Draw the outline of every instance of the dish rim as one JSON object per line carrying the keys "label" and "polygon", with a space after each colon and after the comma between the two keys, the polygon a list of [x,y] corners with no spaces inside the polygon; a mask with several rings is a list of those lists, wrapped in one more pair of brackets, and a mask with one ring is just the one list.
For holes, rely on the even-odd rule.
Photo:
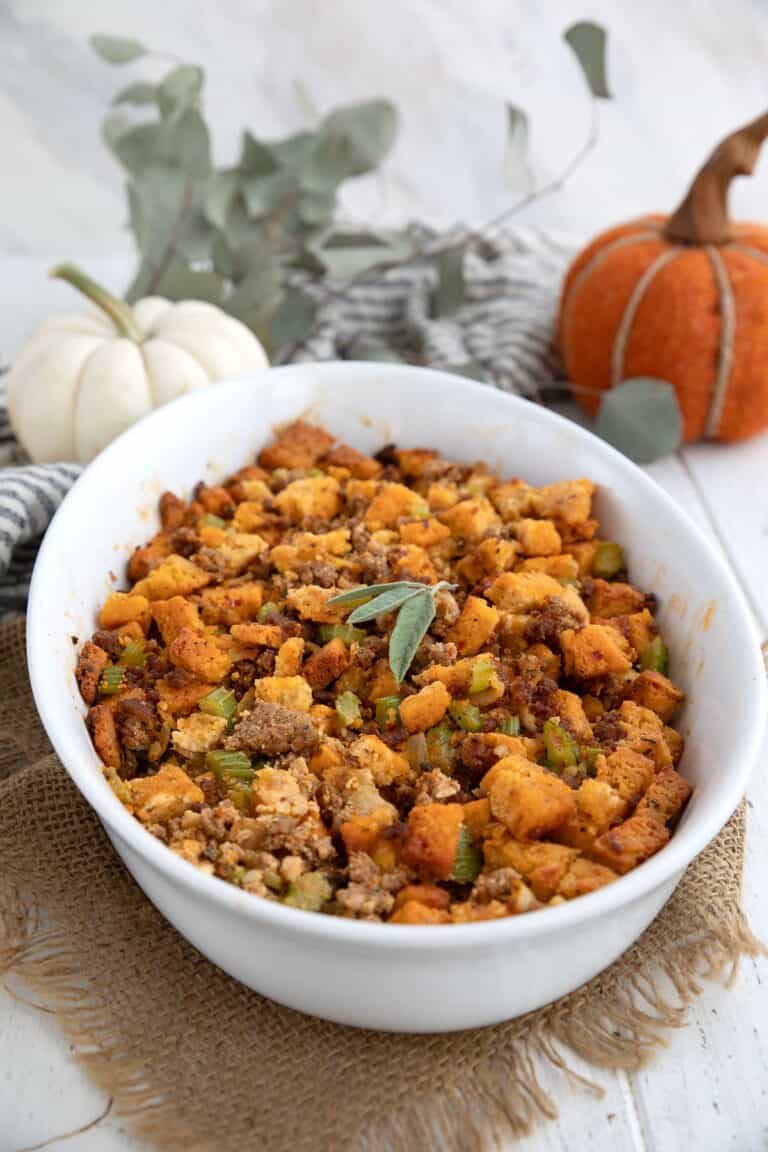
{"label": "dish rim", "polygon": [[709,815],[684,825],[660,852],[607,887],[537,913],[465,925],[403,925],[371,923],[298,910],[245,893],[220,878],[204,874],[150,834],[111,791],[102,793],[92,772],[99,760],[81,765],[55,723],[48,701],[49,680],[59,672],[59,663],[49,661],[42,611],[38,611],[51,564],[55,565],[57,542],[78,510],[81,494],[104,480],[109,486],[112,477],[111,457],[117,446],[135,441],[138,447],[149,423],[172,419],[183,407],[189,416],[196,406],[203,408],[224,388],[277,387],[284,376],[309,372],[315,385],[324,377],[358,373],[363,369],[371,376],[420,378],[437,387],[441,382],[481,400],[489,386],[434,369],[363,361],[328,361],[285,365],[186,394],[157,409],[123,432],[94,459],[68,492],[47,529],[37,557],[30,586],[26,634],[30,682],[39,715],[55,751],[73,782],[107,829],[172,885],[179,885],[208,903],[251,918],[282,933],[298,932],[319,939],[380,948],[408,949],[505,944],[567,930],[572,926],[622,910],[680,874],[725,826],[743,795],[762,742],[768,695],[756,627],[735,575],[702,530],[656,481],[616,450],[584,428],[555,412],[508,393],[496,392],[511,407],[556,432],[565,430],[584,441],[593,453],[605,456],[614,469],[664,507],[717,573],[728,593],[729,626],[743,649],[742,680],[754,723],[746,725],[729,765],[731,774],[718,807]]}

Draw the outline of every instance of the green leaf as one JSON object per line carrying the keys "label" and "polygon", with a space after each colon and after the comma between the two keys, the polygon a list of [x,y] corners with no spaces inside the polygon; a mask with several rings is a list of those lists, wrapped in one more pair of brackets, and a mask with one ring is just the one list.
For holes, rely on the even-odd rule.
{"label": "green leaf", "polygon": [[416,594],[402,605],[390,637],[388,657],[390,668],[398,683],[403,680],[411,664],[419,644],[426,634],[437,610],[431,589],[424,589]]}
{"label": "green leaf", "polygon": [[393,587],[381,593],[367,603],[355,608],[347,619],[347,623],[354,624],[365,622],[395,610],[414,596],[420,595],[423,589],[409,587]]}
{"label": "green leaf", "polygon": [[237,286],[227,299],[225,306],[227,311],[251,327],[267,328],[282,299],[283,270],[277,255],[262,247],[258,262],[254,261],[246,276],[238,282]]}
{"label": "green leaf", "polygon": [[466,294],[463,267],[465,247],[462,243],[438,252],[437,259],[438,283],[432,297],[432,315],[436,318],[447,316],[457,311],[464,304]]}
{"label": "green leaf", "polygon": [[206,191],[204,209],[206,218],[218,229],[223,229],[226,224],[227,216],[238,187],[239,174],[236,169],[216,171],[212,173]]}
{"label": "green leaf", "polygon": [[398,581],[367,586],[363,585],[340,594],[328,600],[328,605],[336,605],[350,603],[366,602],[380,593],[398,588],[405,589],[423,590],[429,586],[413,581]]}
{"label": "green leaf", "polygon": [[413,244],[407,237],[393,233],[389,234],[365,230],[334,231],[324,237],[307,243],[307,250],[315,256],[326,273],[332,277],[343,278],[359,274],[382,264],[408,259],[413,253]]}
{"label": "green leaf", "polygon": [[183,173],[166,165],[156,165],[142,170],[128,185],[129,207],[129,218],[139,251],[144,256],[157,259],[169,241],[184,210],[187,191],[187,182]]}
{"label": "green leaf", "polygon": [[277,171],[266,176],[246,177],[242,182],[242,191],[249,216],[256,218],[262,217],[277,211],[287,204],[294,205],[298,195],[295,177],[289,172]]}
{"label": "green leaf", "polygon": [[666,381],[641,377],[625,381],[606,393],[602,400],[594,428],[596,434],[637,463],[645,464],[676,451],[682,441],[683,424],[675,390]]}
{"label": "green leaf", "polygon": [[103,59],[112,64],[123,64],[133,61],[146,54],[147,50],[141,42],[135,39],[108,36],[104,35],[93,35],[88,39],[92,49]]}
{"label": "green leaf", "polygon": [[267,142],[263,145],[275,165],[282,168],[299,169],[305,164],[311,152],[315,139],[315,135],[308,132],[302,132],[277,141]]}
{"label": "green leaf", "polygon": [[153,292],[173,300],[198,299],[218,305],[222,305],[225,289],[225,280],[214,272],[194,270],[175,256],[168,263],[154,283]]}
{"label": "green leaf", "polygon": [[248,130],[243,133],[241,149],[240,169],[242,173],[257,176],[264,176],[276,171],[278,166],[268,147],[256,140]]}
{"label": "green leaf", "polygon": [[158,86],[158,100],[162,113],[167,116],[180,112],[196,103],[202,89],[204,74],[201,67],[194,65],[181,65],[170,72]]}
{"label": "green leaf", "polygon": [[368,172],[377,167],[394,143],[397,131],[397,115],[394,106],[386,100],[375,100],[337,109],[324,119],[316,134],[306,163],[302,167],[302,185],[309,189],[326,191],[336,186],[345,179]]}
{"label": "green leaf", "polygon": [[167,146],[168,155],[179,163],[189,175],[207,176],[211,168],[210,145],[208,129],[198,110],[194,108],[188,108],[181,115],[172,128]]}
{"label": "green leaf", "polygon": [[531,187],[531,175],[528,158],[529,121],[525,112],[511,104],[507,104],[507,132],[505,162],[506,182],[509,188],[521,194],[528,192]]}
{"label": "green leaf", "polygon": [[564,34],[564,38],[576,56],[592,94],[595,98],[610,99],[611,95],[607,85],[606,72],[606,51],[607,35],[605,30],[601,25],[588,21],[574,23]]}
{"label": "green leaf", "polygon": [[116,106],[125,104],[142,105],[153,103],[157,100],[157,85],[145,82],[137,82],[122,89],[113,97],[112,104]]}
{"label": "green leaf", "polygon": [[271,345],[276,351],[302,342],[310,332],[314,323],[317,311],[317,303],[298,287],[290,286],[286,290],[282,300],[271,320]]}
{"label": "green leaf", "polygon": [[302,193],[298,200],[297,208],[300,219],[306,224],[315,227],[326,227],[331,224],[335,212],[337,200],[335,191],[314,191],[310,190]]}
{"label": "green leaf", "polygon": [[163,159],[163,129],[160,124],[150,123],[135,125],[122,116],[108,117],[104,124],[103,131],[105,140],[121,164],[130,172],[137,172]]}
{"label": "green leaf", "polygon": [[105,122],[103,132],[107,143],[122,165],[134,175],[148,167],[162,163],[178,165],[191,175],[204,176],[210,172],[210,147],[207,127],[196,109],[189,108],[185,111],[174,124],[164,121],[149,122],[136,125],[122,115],[111,116]]}

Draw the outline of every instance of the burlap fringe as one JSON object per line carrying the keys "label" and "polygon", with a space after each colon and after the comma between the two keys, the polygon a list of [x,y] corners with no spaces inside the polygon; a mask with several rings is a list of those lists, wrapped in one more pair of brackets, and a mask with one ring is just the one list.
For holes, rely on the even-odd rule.
{"label": "burlap fringe", "polygon": [[[569,1062],[569,1052],[598,1067],[634,1071],[644,1065],[658,1048],[666,1045],[664,1030],[683,1026],[688,1006],[701,989],[702,979],[733,983],[741,957],[768,953],[750,930],[742,912],[736,908],[727,918],[703,915],[700,930],[658,960],[658,975],[630,972],[622,965],[620,976],[609,973],[603,996],[580,991],[519,1021],[519,1040],[512,1051],[499,1052],[462,1090],[455,1087],[430,1100],[428,1108],[418,1102],[402,1107],[383,1124],[360,1135],[359,1152],[448,1149],[476,1152],[528,1135],[537,1121],[557,1119],[556,1104],[540,1082],[539,1071],[544,1064],[562,1074],[572,1084],[602,1096],[603,1088],[576,1072]],[[83,984],[77,954],[60,931],[45,927],[36,904],[25,898],[13,882],[0,892],[0,975],[13,975],[51,1008],[93,1082],[114,1100],[114,1111],[129,1121],[135,1134],[167,1152],[212,1152],[186,1127],[170,1101],[162,1100],[147,1082],[141,1052],[126,1051],[111,1026],[108,1008]]]}

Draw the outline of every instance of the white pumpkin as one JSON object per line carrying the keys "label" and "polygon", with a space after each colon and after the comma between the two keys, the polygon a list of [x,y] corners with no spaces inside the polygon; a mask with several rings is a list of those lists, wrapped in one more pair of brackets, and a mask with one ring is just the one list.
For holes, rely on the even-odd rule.
{"label": "white pumpkin", "polygon": [[210,304],[199,301],[172,302],[160,297],[147,297],[128,307],[78,270],[65,264],[51,273],[75,286],[101,308],[101,313],[55,317],[42,324],[20,351],[8,378],[8,413],[15,434],[34,463],[71,460],[87,463],[116,436],[153,409],[189,391],[267,368],[269,363],[261,343],[244,324]]}

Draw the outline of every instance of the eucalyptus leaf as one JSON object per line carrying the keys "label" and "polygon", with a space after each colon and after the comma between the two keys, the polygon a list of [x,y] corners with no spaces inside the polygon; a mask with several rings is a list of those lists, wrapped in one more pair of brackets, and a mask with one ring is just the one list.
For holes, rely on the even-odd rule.
{"label": "eucalyptus leaf", "polygon": [[187,193],[187,179],[180,170],[164,164],[159,164],[142,169],[128,185],[130,221],[139,250],[143,256],[157,260],[178,228],[179,221],[184,212]]}
{"label": "eucalyptus leaf", "polygon": [[242,180],[241,187],[247,210],[250,216],[257,218],[273,213],[287,204],[295,204],[298,198],[298,190],[294,176],[289,172],[278,171],[265,176],[247,177]]}
{"label": "eucalyptus leaf", "polygon": [[682,442],[683,426],[682,417],[674,388],[667,382],[652,378],[640,377],[625,381],[604,394],[594,427],[596,434],[637,463],[645,464],[676,451]]}
{"label": "eucalyptus leaf", "polygon": [[393,105],[386,100],[374,100],[337,109],[323,120],[316,135],[306,162],[302,167],[302,183],[304,187],[324,191],[334,188],[345,179],[366,173],[376,167],[392,147],[397,131],[397,115]]}
{"label": "eucalyptus leaf", "polygon": [[177,160],[188,174],[196,176],[208,176],[211,166],[210,143],[208,129],[198,110],[194,108],[187,108],[173,126],[167,146],[169,156]]}
{"label": "eucalyptus leaf", "polygon": [[365,622],[393,611],[413,597],[422,593],[422,589],[416,588],[395,586],[381,593],[367,603],[356,608],[347,619],[347,623],[354,624]]}
{"label": "eucalyptus leaf", "polygon": [[398,614],[397,620],[391,634],[388,653],[390,669],[398,683],[402,682],[412,662],[419,645],[426,634],[436,614],[435,600],[431,590],[424,589],[405,601]]}
{"label": "eucalyptus leaf", "polygon": [[528,156],[529,122],[526,113],[520,109],[508,103],[506,107],[507,115],[507,131],[505,161],[505,172],[507,187],[519,194],[525,194],[530,190],[532,182]]}
{"label": "eucalyptus leaf", "polygon": [[291,169],[295,171],[302,169],[309,159],[315,140],[315,135],[309,132],[301,132],[281,140],[265,142],[263,146],[277,167]]}
{"label": "eucalyptus leaf", "polygon": [[225,290],[225,280],[212,271],[193,270],[181,260],[175,257],[170,259],[152,284],[152,291],[173,300],[193,299],[206,301],[218,306],[223,302]]}
{"label": "eucalyptus leaf", "polygon": [[611,95],[607,85],[606,70],[606,53],[607,35],[605,29],[599,24],[589,21],[583,21],[574,24],[565,31],[564,38],[576,56],[591,92],[595,98],[610,99]]}
{"label": "eucalyptus leaf", "polygon": [[466,292],[463,269],[465,249],[465,244],[459,244],[443,249],[437,255],[436,260],[438,275],[438,284],[432,296],[432,315],[437,318],[445,317],[457,311],[465,303]]}
{"label": "eucalyptus leaf", "polygon": [[157,98],[157,86],[147,82],[136,82],[122,89],[113,97],[112,104],[115,106],[127,104],[136,105],[145,105],[154,103]]}
{"label": "eucalyptus leaf", "polygon": [[310,332],[314,323],[317,311],[317,304],[304,292],[296,286],[289,286],[285,291],[283,298],[271,321],[271,346],[276,351],[302,342]]}
{"label": "eucalyptus leaf", "polygon": [[307,248],[317,259],[327,274],[333,277],[344,278],[362,273],[382,264],[408,259],[413,253],[413,244],[406,236],[364,230],[334,231],[322,238],[308,243]]}
{"label": "eucalyptus leaf", "polygon": [[132,124],[123,117],[111,117],[104,124],[104,136],[112,151],[123,166],[131,173],[135,173],[162,161],[166,158],[167,149],[164,128],[158,123]]}
{"label": "eucalyptus leaf", "polygon": [[105,35],[93,35],[88,39],[92,49],[103,59],[110,63],[119,65],[133,61],[146,54],[147,50],[141,42],[135,39],[109,36]]}
{"label": "eucalyptus leaf", "polygon": [[267,146],[259,142],[247,129],[243,134],[241,148],[240,171],[245,174],[257,176],[267,175],[277,170],[278,165]]}
{"label": "eucalyptus leaf", "polygon": [[228,213],[239,184],[239,173],[235,168],[212,173],[206,189],[204,210],[206,217],[212,225],[219,229],[225,228]]}
{"label": "eucalyptus leaf", "polygon": [[326,227],[331,224],[335,212],[337,201],[335,190],[326,191],[304,190],[298,198],[297,207],[298,215],[304,223],[313,227]]}
{"label": "eucalyptus leaf", "polygon": [[274,315],[282,300],[282,268],[277,257],[266,250],[258,264],[254,264],[245,277],[241,279],[226,300],[227,311],[250,326],[257,325],[268,328]]}
{"label": "eucalyptus leaf", "polygon": [[169,73],[158,86],[157,92],[158,102],[162,112],[166,116],[181,111],[195,104],[199,98],[202,88],[204,76],[202,68],[195,65],[181,65]]}

